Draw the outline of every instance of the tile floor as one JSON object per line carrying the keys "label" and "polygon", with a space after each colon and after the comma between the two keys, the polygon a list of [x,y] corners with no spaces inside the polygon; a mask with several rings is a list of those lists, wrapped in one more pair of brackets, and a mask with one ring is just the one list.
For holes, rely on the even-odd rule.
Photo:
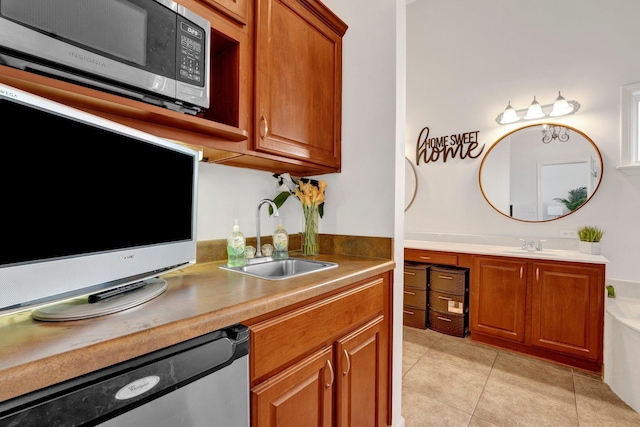
{"label": "tile floor", "polygon": [[562,366],[519,355],[457,337],[453,337],[433,331],[404,327],[402,413],[407,427],[636,427],[640,427],[640,415],[624,403],[598,377]]}

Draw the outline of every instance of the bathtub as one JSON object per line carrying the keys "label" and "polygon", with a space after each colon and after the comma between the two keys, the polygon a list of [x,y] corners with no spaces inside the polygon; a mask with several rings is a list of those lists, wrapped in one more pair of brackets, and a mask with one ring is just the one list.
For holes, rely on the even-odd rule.
{"label": "bathtub", "polygon": [[607,285],[615,286],[616,298],[605,298],[604,369],[604,380],[621,399],[636,411],[640,413],[640,282],[636,282],[616,280],[607,280]]}

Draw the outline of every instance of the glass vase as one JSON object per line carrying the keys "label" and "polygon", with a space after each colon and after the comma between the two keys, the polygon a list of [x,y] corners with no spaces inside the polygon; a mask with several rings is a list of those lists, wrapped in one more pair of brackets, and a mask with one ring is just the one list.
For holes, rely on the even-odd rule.
{"label": "glass vase", "polygon": [[311,256],[319,254],[318,225],[319,223],[319,212],[317,206],[307,206],[303,205],[304,220],[305,220],[302,245],[302,256]]}

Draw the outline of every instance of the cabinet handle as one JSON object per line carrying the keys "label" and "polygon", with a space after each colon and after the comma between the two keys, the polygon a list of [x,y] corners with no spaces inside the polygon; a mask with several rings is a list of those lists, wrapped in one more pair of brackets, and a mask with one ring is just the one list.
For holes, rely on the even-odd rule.
{"label": "cabinet handle", "polygon": [[448,301],[452,301],[452,298],[450,298],[442,296],[438,296],[439,299]]}
{"label": "cabinet handle", "polygon": [[407,310],[403,310],[403,313],[406,314],[410,315],[414,315],[416,313]]}
{"label": "cabinet handle", "polygon": [[266,118],[263,116],[261,116],[260,125],[260,134],[261,138],[265,138],[268,132],[268,124]]}
{"label": "cabinet handle", "polygon": [[536,268],[536,281],[540,280],[539,279],[539,268]]}
{"label": "cabinet handle", "polygon": [[406,291],[405,289],[404,294],[412,295],[416,295],[416,293],[408,291]]}
{"label": "cabinet handle", "polygon": [[350,358],[348,353],[346,349],[343,350],[347,363],[347,368],[344,372],[343,370],[343,376],[345,376],[349,373],[350,369]]}
{"label": "cabinet handle", "polygon": [[438,316],[437,318],[440,320],[450,322],[453,320],[446,318],[445,318]]}
{"label": "cabinet handle", "polygon": [[453,277],[451,276],[446,276],[440,275],[438,276],[440,279],[453,280]]}
{"label": "cabinet handle", "polygon": [[523,268],[521,265],[520,270],[520,279],[524,278],[523,277]]}
{"label": "cabinet handle", "polygon": [[329,369],[330,375],[330,380],[329,382],[325,384],[325,386],[327,389],[331,387],[333,383],[334,379],[334,374],[332,366],[330,360],[327,360],[327,368]]}
{"label": "cabinet handle", "polygon": [[429,260],[432,258],[429,256],[419,256],[420,259]]}
{"label": "cabinet handle", "polygon": [[417,273],[405,271],[404,274],[406,275],[410,275],[415,276],[416,274]]}

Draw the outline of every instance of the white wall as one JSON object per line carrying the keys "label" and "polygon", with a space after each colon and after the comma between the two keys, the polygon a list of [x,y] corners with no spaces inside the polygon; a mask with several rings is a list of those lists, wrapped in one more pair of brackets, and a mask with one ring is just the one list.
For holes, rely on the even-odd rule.
{"label": "white wall", "polygon": [[[378,0],[373,6],[365,0],[324,0],[325,4],[339,16],[349,27],[343,40],[343,88],[342,173],[318,176],[328,182],[325,206],[325,214],[319,225],[321,233],[392,237],[394,232],[395,188],[394,162],[396,149],[395,102],[396,91],[395,0]],[[234,218],[239,218],[242,232],[249,236],[255,236],[256,208],[261,198],[275,198],[277,185],[272,173],[201,163],[199,201],[198,240],[226,238],[230,234]],[[292,198],[285,203],[282,214],[287,232],[299,232],[302,225],[302,212],[298,202]],[[269,218],[265,205],[261,214],[262,234],[270,234],[277,225],[277,219]]]}
{"label": "white wall", "polygon": [[[603,255],[608,258],[607,277],[638,281],[640,277],[640,229],[637,218],[640,211],[640,177],[626,175],[616,170],[619,159],[620,129],[620,86],[640,81],[639,28],[640,2],[624,0],[601,1],[569,0],[539,0],[535,2],[446,0],[416,0],[407,6],[407,120],[405,148],[409,158],[415,160],[416,140],[421,129],[429,125],[432,137],[479,130],[479,144],[486,144],[484,154],[476,159],[457,159],[418,165],[418,191],[415,201],[405,216],[405,231],[543,238],[558,238],[562,230],[573,229],[586,224],[599,226],[607,230],[601,246]],[[494,120],[510,101],[516,109],[528,107],[534,95],[541,104],[551,104],[560,90],[567,99],[576,99],[582,106],[575,115],[558,118],[553,121],[580,129],[594,141],[601,151],[604,164],[603,181],[598,191],[586,206],[570,216],[546,223],[526,223],[510,219],[494,211],[484,199],[480,191],[477,176],[482,157],[495,141],[522,124],[499,126]]]}
{"label": "white wall", "polygon": [[[325,4],[350,26],[343,40],[343,88],[342,173],[319,176],[328,183],[324,216],[319,227],[321,233],[386,237],[395,237],[395,258],[402,257],[402,244],[403,192],[396,193],[396,188],[404,185],[404,163],[401,138],[396,144],[397,132],[403,135],[403,129],[396,126],[396,83],[404,81],[404,63],[398,80],[396,73],[396,19],[400,19],[402,39],[404,43],[404,14],[405,0],[322,0]],[[239,218],[241,230],[248,236],[255,236],[257,203],[263,198],[276,197],[276,181],[269,173],[201,163],[198,218],[198,241],[225,238],[230,234],[234,218]],[[394,426],[403,426],[400,414],[400,389],[402,320],[394,322]],[[302,212],[298,202],[293,198],[285,203],[281,212],[285,229],[291,233],[300,231],[302,226]],[[269,218],[266,206],[261,211],[262,235],[271,233],[277,225],[277,219]],[[394,299],[396,303],[395,317],[401,316],[402,288],[396,285]],[[404,124],[404,110],[400,108],[398,121]],[[402,179],[398,185],[396,175]],[[396,276],[402,271],[396,269]]]}

